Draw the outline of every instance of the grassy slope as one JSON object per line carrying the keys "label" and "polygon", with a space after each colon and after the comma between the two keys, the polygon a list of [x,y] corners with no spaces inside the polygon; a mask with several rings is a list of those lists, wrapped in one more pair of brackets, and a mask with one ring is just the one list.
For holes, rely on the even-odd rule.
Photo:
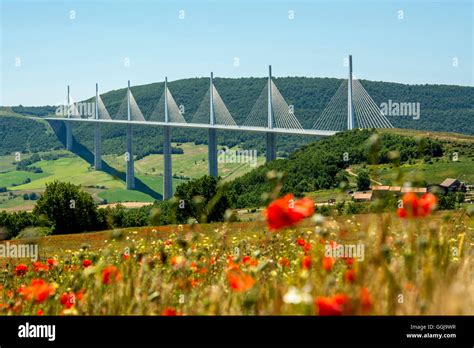
{"label": "grassy slope", "polygon": [[[44,190],[45,184],[54,180],[68,181],[81,185],[97,199],[106,199],[110,203],[124,201],[133,201],[150,202],[154,199],[143,193],[136,191],[126,190],[123,182],[104,172],[97,172],[91,169],[87,162],[78,157],[70,157],[53,160],[44,160],[33,165],[43,169],[43,173],[34,173],[15,170],[13,154],[7,156],[0,156],[0,187],[5,186],[16,194],[33,191],[40,192]],[[173,154],[173,174],[194,178],[200,177],[208,173],[207,146],[186,143],[178,145],[184,150],[184,154]],[[136,176],[152,189],[162,194],[163,184],[163,155],[157,154],[147,156],[135,162],[135,168]],[[239,176],[253,169],[250,165],[234,163],[219,164],[219,173],[226,181]],[[24,201],[18,197],[8,200],[6,195],[0,195],[0,209],[7,209],[24,207],[30,209],[33,204],[29,201]],[[123,156],[107,155],[103,158],[108,164],[121,171],[125,171]],[[174,188],[185,180],[174,178],[173,183]],[[258,164],[264,163],[264,157],[258,157]],[[96,189],[88,186],[102,186],[107,189]],[[22,184],[28,177],[31,181],[30,183]],[[22,155],[23,160],[29,155]],[[56,151],[57,154],[65,151]]]}
{"label": "grassy slope", "polygon": [[[431,132],[400,129],[381,130],[381,132],[392,133],[408,136],[412,136],[429,137],[440,141],[445,149],[445,153],[443,157],[438,160],[434,159],[432,165],[421,160],[413,164],[403,164],[399,169],[393,168],[389,164],[381,165],[372,165],[368,166],[370,173],[372,179],[379,181],[385,184],[396,185],[405,182],[418,182],[425,181],[429,184],[440,184],[446,177],[455,178],[468,183],[474,183],[474,153],[462,152],[463,145],[469,145],[474,144],[474,137],[462,134],[442,132]],[[459,156],[458,161],[453,161],[452,156],[454,152],[458,152]],[[357,173],[361,168],[361,166],[355,165],[350,168]]]}

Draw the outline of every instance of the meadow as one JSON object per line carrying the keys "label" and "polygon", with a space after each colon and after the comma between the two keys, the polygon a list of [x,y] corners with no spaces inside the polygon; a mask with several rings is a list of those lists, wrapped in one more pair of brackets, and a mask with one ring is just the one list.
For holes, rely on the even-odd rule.
{"label": "meadow", "polygon": [[[338,217],[321,217],[315,209],[317,214],[292,226],[273,228],[263,216],[255,222],[200,224],[137,228],[91,233],[49,236],[34,240],[15,240],[10,243],[38,243],[40,258],[37,262],[26,260],[4,261],[0,294],[0,313],[6,315],[294,315],[470,315],[474,314],[472,270],[474,220],[465,211],[436,212],[424,217],[401,218],[395,213]],[[351,257],[337,257],[326,252],[344,245],[363,245],[364,254]]]}

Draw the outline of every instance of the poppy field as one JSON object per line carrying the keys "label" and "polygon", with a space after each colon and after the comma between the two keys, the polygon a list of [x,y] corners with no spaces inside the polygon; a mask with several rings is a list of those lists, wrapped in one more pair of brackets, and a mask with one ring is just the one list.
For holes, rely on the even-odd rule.
{"label": "poppy field", "polygon": [[39,241],[40,258],[36,261],[21,259],[3,259],[0,290],[0,314],[5,315],[353,315],[474,315],[472,271],[473,220],[466,211],[435,211],[436,201],[434,197],[408,195],[403,198],[404,207],[391,213],[330,217],[320,216],[311,199],[296,200],[291,194],[270,202],[261,221],[244,223],[224,223],[164,226],[110,231],[98,233],[44,237]]}

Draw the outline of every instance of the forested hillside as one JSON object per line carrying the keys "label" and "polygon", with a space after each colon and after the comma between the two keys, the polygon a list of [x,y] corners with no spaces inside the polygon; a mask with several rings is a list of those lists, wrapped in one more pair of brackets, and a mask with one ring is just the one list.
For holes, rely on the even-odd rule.
{"label": "forested hillside", "polygon": [[[387,101],[420,103],[421,117],[416,120],[408,116],[393,116],[389,118],[394,127],[438,131],[448,131],[474,135],[474,87],[438,85],[407,85],[394,83],[365,81],[360,81],[378,105]],[[288,103],[294,105],[295,113],[303,127],[310,129],[341,83],[340,79],[324,78],[285,77],[273,79]],[[46,150],[57,145],[43,125],[39,126],[33,122],[21,122],[7,118],[8,114],[36,115],[42,117],[54,109],[50,107],[20,107],[4,109],[0,114],[0,141],[2,154],[31,149],[31,142],[25,142],[25,136],[29,137],[34,133],[35,150]],[[260,94],[266,82],[266,78],[241,78],[237,79],[215,78],[215,85],[232,115],[239,125],[243,122]],[[184,117],[190,122],[207,91],[209,82],[207,78],[194,78],[170,82],[169,87],[178,105],[184,105]],[[157,127],[146,127],[136,126],[134,144],[138,156],[161,152],[162,144],[162,130]],[[132,91],[145,117],[150,117],[163,91],[163,83],[152,84],[132,87]],[[257,149],[261,154],[264,150],[264,137],[260,134],[218,131],[219,144],[231,146],[238,144],[246,148]],[[105,154],[120,153],[124,146],[125,128],[115,125],[103,125],[103,149]],[[303,144],[314,141],[315,137],[287,136],[280,135],[277,140],[279,156],[285,156]],[[180,142],[193,141],[197,143],[207,143],[207,133],[203,130],[193,130],[173,129],[173,141]],[[102,97],[112,117],[116,114],[126,94],[125,88],[104,93]],[[91,150],[93,145],[93,132],[92,125],[82,124],[74,124],[74,138]],[[36,133],[41,127],[45,132]]]}
{"label": "forested hillside", "polygon": [[379,133],[373,130],[352,130],[354,131],[343,132],[306,146],[295,152],[287,159],[279,159],[266,164],[234,180],[230,185],[230,193],[234,206],[238,208],[263,205],[262,193],[270,192],[272,183],[268,179],[267,174],[271,169],[276,173],[285,173],[286,177],[283,181],[283,186],[281,191],[300,195],[306,192],[339,187],[342,182],[347,181],[347,173],[343,170],[353,164],[369,164],[400,163],[422,158],[429,160],[434,157],[439,157],[443,155],[443,149],[441,143],[429,138],[419,138],[387,133]]}

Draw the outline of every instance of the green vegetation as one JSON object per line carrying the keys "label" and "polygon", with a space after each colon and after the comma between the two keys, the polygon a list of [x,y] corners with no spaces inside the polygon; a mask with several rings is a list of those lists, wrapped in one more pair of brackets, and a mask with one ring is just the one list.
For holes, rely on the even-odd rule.
{"label": "green vegetation", "polygon": [[346,186],[348,179],[344,169],[354,164],[385,163],[401,162],[413,160],[428,156],[435,158],[442,155],[442,148],[439,142],[428,138],[413,138],[390,133],[379,133],[373,130],[354,130],[354,131],[339,133],[332,137],[323,139],[313,144],[306,146],[295,152],[287,159],[281,159],[268,163],[233,181],[230,188],[234,207],[239,208],[263,205],[265,201],[261,196],[266,192],[270,192],[270,183],[267,179],[267,171],[273,171],[285,173],[286,177],[281,191],[299,195],[316,190],[338,188],[343,182]]}
{"label": "green vegetation", "polygon": [[[390,121],[395,127],[423,130],[456,132],[474,135],[472,100],[474,99],[474,87],[436,85],[408,85],[383,82],[361,81],[377,105],[390,100],[397,102],[419,102],[421,106],[421,117],[417,120],[407,116],[390,117]],[[46,151],[61,147],[50,128],[43,121],[5,116],[30,115],[44,116],[55,111],[50,107],[2,107],[0,111],[0,143],[1,154],[10,154],[17,151]],[[311,128],[315,121],[336,91],[341,83],[341,79],[323,78],[284,77],[275,79],[276,84],[288,103],[295,106],[295,112],[304,128]],[[266,82],[266,78],[244,78],[236,79],[216,78],[214,82],[229,110],[238,124],[243,122],[250,111]],[[170,82],[169,87],[178,105],[183,105],[185,109],[184,116],[189,122],[198,108],[208,88],[208,80],[204,78],[194,78]],[[162,130],[158,127],[135,126],[134,131],[134,145],[137,157],[141,158],[148,154],[162,152]],[[246,149],[256,149],[260,153],[264,153],[264,138],[257,134],[219,131],[218,136],[218,143],[231,147],[238,145]],[[145,117],[149,117],[156,105],[163,91],[163,83],[152,84],[132,87],[132,91]],[[119,125],[103,125],[103,149],[105,154],[120,154],[125,144],[125,129]],[[278,148],[280,156],[286,156],[302,144],[311,142],[315,138],[296,136],[278,136]],[[172,129],[172,140],[179,142],[195,142],[199,144],[206,143],[207,136],[205,130]],[[93,125],[85,124],[74,124],[73,133],[77,141],[86,146],[89,150],[93,150]],[[102,97],[111,115],[115,115],[125,95],[125,88],[104,93]],[[24,136],[19,137],[18,134],[27,134],[26,141]]]}
{"label": "green vegetation", "polygon": [[53,232],[58,233],[72,233],[105,229],[107,225],[104,217],[98,213],[96,206],[91,196],[80,189],[80,187],[70,183],[55,181],[46,185],[45,191],[38,200],[32,213],[37,216],[44,216],[51,225]]}
{"label": "green vegetation", "polygon": [[63,147],[46,121],[40,120],[36,120],[25,117],[17,116],[5,116],[0,114],[0,155],[12,154],[17,152],[24,153],[55,150]]}
{"label": "green vegetation", "polygon": [[225,213],[230,205],[230,200],[227,189],[227,185],[223,184],[219,184],[218,180],[213,177],[207,175],[198,179],[194,179],[186,183],[181,184],[177,188],[174,196],[176,200],[174,210],[177,222],[182,223],[187,223],[191,219],[201,222],[210,222],[223,221]]}
{"label": "green vegetation", "polygon": [[108,203],[125,202],[135,202],[133,201],[142,202],[153,202],[154,199],[147,195],[141,192],[137,191],[122,189],[110,189],[112,190],[103,191],[97,195]]}
{"label": "green vegetation", "polygon": [[358,174],[357,181],[357,190],[362,191],[368,190],[370,187],[371,183],[369,175],[367,171],[365,169]]}

